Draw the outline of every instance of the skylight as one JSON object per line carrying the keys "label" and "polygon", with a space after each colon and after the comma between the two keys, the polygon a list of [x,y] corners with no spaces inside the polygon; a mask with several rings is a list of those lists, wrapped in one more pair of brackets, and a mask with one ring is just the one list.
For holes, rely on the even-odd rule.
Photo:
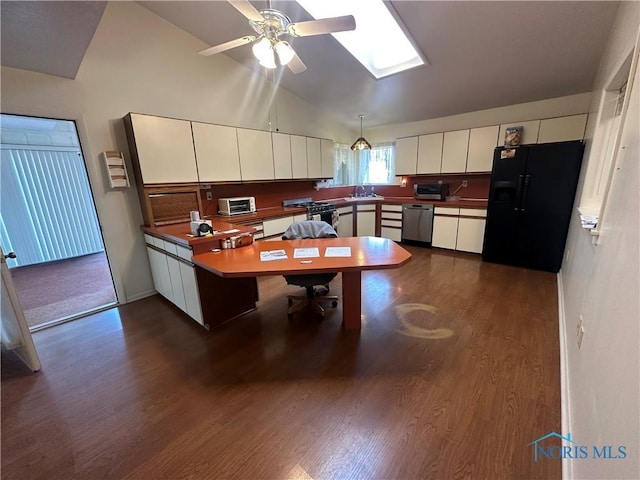
{"label": "skylight", "polygon": [[296,0],[310,15],[317,19],[348,15],[354,15],[356,23],[356,30],[331,34],[378,79],[425,64],[426,63],[407,37],[393,16],[381,0],[339,0]]}

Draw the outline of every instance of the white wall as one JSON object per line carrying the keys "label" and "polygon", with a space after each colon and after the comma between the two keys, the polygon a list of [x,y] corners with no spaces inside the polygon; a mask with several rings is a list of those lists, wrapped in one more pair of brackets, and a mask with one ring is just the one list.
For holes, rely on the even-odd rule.
{"label": "white wall", "polygon": [[[604,234],[594,246],[590,234],[581,228],[577,214],[572,217],[565,258],[561,273],[561,287],[564,300],[564,328],[567,342],[562,347],[566,368],[567,390],[563,396],[564,407],[569,415],[563,422],[575,441],[583,445],[626,445],[628,457],[624,460],[574,460],[567,463],[566,478],[640,478],[639,449],[640,427],[639,413],[640,397],[640,239],[639,137],[640,79],[636,73],[629,110],[624,127],[620,153],[602,226]],[[597,114],[603,87],[634,46],[639,27],[640,2],[622,2],[608,46],[602,59],[594,89],[590,112]],[[589,148],[598,127],[592,123],[587,129],[587,147],[584,161],[587,165],[597,161],[598,152]],[[581,349],[577,347],[576,323],[581,314],[583,318],[585,333]],[[579,191],[583,188],[585,180],[583,175]]]}
{"label": "white wall", "polygon": [[574,95],[478,111],[414,122],[388,125],[366,129],[364,133],[366,138],[371,142],[395,141],[396,138],[479,127],[547,118],[587,113],[592,93],[583,93]]}
{"label": "white wall", "polygon": [[[2,92],[2,113],[9,113],[76,120],[91,183],[120,302],[127,302],[152,292],[153,288],[140,227],[142,220],[138,198],[134,187],[125,192],[110,190],[99,160],[99,153],[106,150],[128,151],[122,119],[129,111],[268,130],[269,103],[274,91],[274,86],[223,54],[205,58],[196,54],[207,46],[134,2],[109,2],[75,80],[66,79],[5,67],[1,69]],[[352,139],[349,133],[343,139],[339,122],[286,91],[278,90],[277,98],[278,127],[280,131],[325,137],[348,142]]]}

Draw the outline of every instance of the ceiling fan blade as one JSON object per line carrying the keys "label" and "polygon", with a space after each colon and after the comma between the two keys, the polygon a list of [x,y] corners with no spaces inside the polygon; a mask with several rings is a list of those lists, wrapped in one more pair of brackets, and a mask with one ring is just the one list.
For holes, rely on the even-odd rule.
{"label": "ceiling fan blade", "polygon": [[307,68],[306,66],[299,57],[296,52],[291,60],[287,63],[287,67],[291,70],[292,73],[296,74],[304,72]]}
{"label": "ceiling fan blade", "polygon": [[258,22],[264,21],[264,17],[260,13],[248,0],[229,0],[227,1],[243,15],[250,20]]}
{"label": "ceiling fan blade", "polygon": [[216,54],[254,41],[256,37],[254,36],[245,36],[240,38],[226,42],[222,44],[208,48],[198,52],[201,56],[208,56]]}
{"label": "ceiling fan blade", "polygon": [[293,36],[300,37],[352,30],[356,29],[355,18],[351,15],[343,16],[295,23],[289,24],[286,32]]}

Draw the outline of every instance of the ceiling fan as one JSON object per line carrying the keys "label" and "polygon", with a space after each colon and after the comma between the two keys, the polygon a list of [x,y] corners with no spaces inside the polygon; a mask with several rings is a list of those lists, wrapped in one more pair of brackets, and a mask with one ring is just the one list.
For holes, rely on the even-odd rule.
{"label": "ceiling fan", "polygon": [[292,23],[289,17],[278,10],[270,8],[258,10],[247,0],[227,0],[230,4],[249,20],[250,25],[258,35],[249,35],[214,46],[198,52],[201,56],[208,56],[250,43],[254,42],[252,49],[254,55],[263,67],[272,69],[277,67],[277,64],[286,65],[294,73],[304,72],[307,68],[290,45],[279,37],[286,35],[294,37],[303,37],[351,30],[355,30],[355,18],[350,15],[317,20]]}

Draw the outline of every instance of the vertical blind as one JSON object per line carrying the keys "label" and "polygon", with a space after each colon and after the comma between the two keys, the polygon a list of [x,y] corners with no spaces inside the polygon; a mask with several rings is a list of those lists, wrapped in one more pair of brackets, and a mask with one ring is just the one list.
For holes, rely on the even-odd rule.
{"label": "vertical blind", "polygon": [[5,251],[16,251],[16,260],[7,259],[8,265],[12,267],[59,260],[103,251],[102,239],[81,153],[77,148],[35,147],[23,147],[2,145],[1,155],[0,204],[0,240]]}

